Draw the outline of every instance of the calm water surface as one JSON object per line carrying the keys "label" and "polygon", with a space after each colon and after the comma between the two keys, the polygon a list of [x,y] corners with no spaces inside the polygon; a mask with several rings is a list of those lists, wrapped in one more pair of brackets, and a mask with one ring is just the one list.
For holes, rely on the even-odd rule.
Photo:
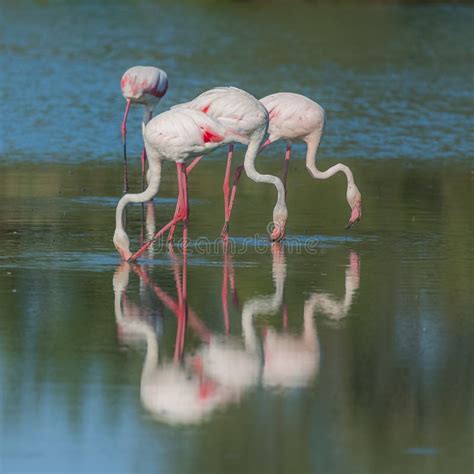
{"label": "calm water surface", "polygon": [[[472,7],[322,6],[311,3],[289,4],[210,2],[24,2],[3,1],[0,67],[0,378],[2,389],[0,453],[1,472],[318,473],[472,473],[474,468],[473,173]],[[190,176],[192,244],[184,267],[179,245],[174,252],[158,245],[136,266],[121,265],[113,246],[114,208],[121,191],[120,122],[124,104],[117,86],[123,70],[139,63],[155,64],[170,73],[170,88],[161,109],[191,98],[213,85],[235,84],[259,96],[282,90],[298,91],[317,99],[327,111],[327,127],[318,159],[322,169],[341,161],[352,168],[364,200],[363,221],[348,233],[343,228],[349,215],[343,176],[316,183],[304,169],[304,148],[296,147],[290,170],[288,241],[282,246],[270,246],[264,238],[275,196],[273,189],[242,178],[231,229],[233,239],[227,253],[218,244],[204,251],[198,237],[216,238],[222,224],[223,150],[207,158]],[[176,185],[174,168],[168,165],[155,209],[148,209],[144,235],[166,222],[175,206]],[[132,187],[139,189],[140,110],[134,109],[129,122]],[[259,170],[280,174],[284,144],[269,147],[258,163]],[[128,228],[135,249],[142,229],[140,207],[129,209]],[[188,324],[184,326],[180,301],[186,272]]]}

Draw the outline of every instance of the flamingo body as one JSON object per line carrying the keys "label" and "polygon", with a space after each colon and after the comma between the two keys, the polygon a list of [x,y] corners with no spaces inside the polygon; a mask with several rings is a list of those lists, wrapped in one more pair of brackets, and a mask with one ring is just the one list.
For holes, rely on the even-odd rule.
{"label": "flamingo body", "polygon": [[257,99],[247,92],[235,87],[217,87],[201,94],[192,101],[175,106],[171,109],[181,109],[185,108],[189,109],[198,110],[218,120],[228,129],[234,133],[236,142],[248,145],[251,137],[255,132],[266,132],[268,125],[268,114],[266,109]]}
{"label": "flamingo body", "polygon": [[181,163],[191,158],[206,154],[235,140],[235,136],[230,132],[217,120],[197,110],[182,108],[177,108],[163,113],[152,119],[145,129],[145,143],[151,159],[152,155],[160,159]]}
{"label": "flamingo body", "polygon": [[265,97],[260,100],[267,110],[269,114],[269,126],[268,133],[270,142],[274,142],[281,139],[289,141],[305,141],[312,135],[317,134],[321,135],[324,127],[325,119],[325,111],[321,106],[309,98],[299,94],[291,93],[277,93]]}

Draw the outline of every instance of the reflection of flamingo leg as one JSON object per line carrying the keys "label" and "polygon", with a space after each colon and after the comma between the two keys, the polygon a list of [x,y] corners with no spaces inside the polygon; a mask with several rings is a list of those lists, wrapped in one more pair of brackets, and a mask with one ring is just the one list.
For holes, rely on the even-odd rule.
{"label": "reflection of flamingo leg", "polygon": [[232,294],[232,300],[234,307],[238,308],[239,304],[239,299],[236,287],[235,280],[235,276],[234,271],[232,265],[229,270],[229,274],[230,286]]}
{"label": "reflection of flamingo leg", "polygon": [[[151,281],[146,272],[138,265],[134,265],[133,269],[138,276],[145,284],[151,288],[156,295],[165,306],[169,310],[178,318],[179,308],[179,304],[167,293],[157,285]],[[194,311],[190,308],[189,313],[189,323],[192,328],[204,342],[209,343],[211,335],[209,330]]]}
{"label": "reflection of flamingo leg", "polygon": [[176,338],[174,358],[176,362],[182,360],[184,349],[184,343],[186,332],[187,312],[187,288],[186,284],[187,276],[187,266],[186,251],[187,231],[188,217],[189,213],[186,177],[186,170],[184,166],[178,170],[179,203],[182,213],[184,226],[183,231],[183,273],[182,277],[180,276],[179,265],[173,254],[173,269],[176,288],[178,295],[178,328],[176,334]]}
{"label": "reflection of flamingo leg", "polygon": [[283,309],[283,329],[286,330],[288,329],[288,307],[286,303],[285,302]]}
{"label": "reflection of flamingo leg", "polygon": [[[227,336],[230,332],[230,323],[228,305],[228,266],[225,260],[223,270],[223,277],[221,295],[221,299],[223,311],[225,333]],[[226,255],[225,258],[226,261]]]}

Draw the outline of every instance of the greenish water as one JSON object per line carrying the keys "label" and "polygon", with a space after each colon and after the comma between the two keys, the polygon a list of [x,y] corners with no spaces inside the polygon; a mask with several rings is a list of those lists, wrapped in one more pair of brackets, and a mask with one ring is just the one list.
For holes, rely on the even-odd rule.
{"label": "greenish water", "polygon": [[[473,180],[472,7],[324,6],[304,4],[161,2],[35,2],[20,4],[3,0],[0,46],[0,353],[1,409],[0,466],[1,472],[330,473],[471,473],[474,466]],[[304,149],[297,146],[290,166],[288,239],[281,249],[266,243],[265,232],[275,197],[273,189],[242,178],[231,228],[231,256],[217,245],[204,250],[202,237],[214,241],[222,225],[222,184],[225,151],[217,152],[199,165],[190,177],[191,215],[187,278],[189,313],[180,363],[173,360],[181,328],[175,272],[182,272],[180,247],[172,253],[158,246],[136,266],[121,265],[112,243],[115,205],[121,192],[120,122],[124,104],[117,87],[123,70],[139,63],[155,64],[169,72],[170,86],[161,111],[214,85],[235,84],[259,96],[288,89],[314,97],[327,111],[327,125],[318,160],[322,169],[341,161],[351,167],[363,196],[363,221],[348,233],[343,229],[349,215],[343,176],[316,183],[304,169]],[[165,223],[173,211],[176,194],[175,169],[169,165],[155,207],[155,227]],[[140,110],[132,110],[129,126],[132,187],[139,189]],[[284,144],[267,149],[256,165],[260,171],[281,173]],[[140,207],[130,207],[127,226],[135,249],[142,229]],[[158,364],[152,361],[158,340]]]}

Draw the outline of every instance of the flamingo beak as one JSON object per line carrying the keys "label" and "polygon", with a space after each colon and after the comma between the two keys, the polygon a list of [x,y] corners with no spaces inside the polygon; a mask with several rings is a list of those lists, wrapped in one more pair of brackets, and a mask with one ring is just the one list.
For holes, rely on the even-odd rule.
{"label": "flamingo beak", "polygon": [[361,205],[357,203],[352,210],[350,218],[345,228],[347,230],[349,229],[355,224],[361,220]]}

